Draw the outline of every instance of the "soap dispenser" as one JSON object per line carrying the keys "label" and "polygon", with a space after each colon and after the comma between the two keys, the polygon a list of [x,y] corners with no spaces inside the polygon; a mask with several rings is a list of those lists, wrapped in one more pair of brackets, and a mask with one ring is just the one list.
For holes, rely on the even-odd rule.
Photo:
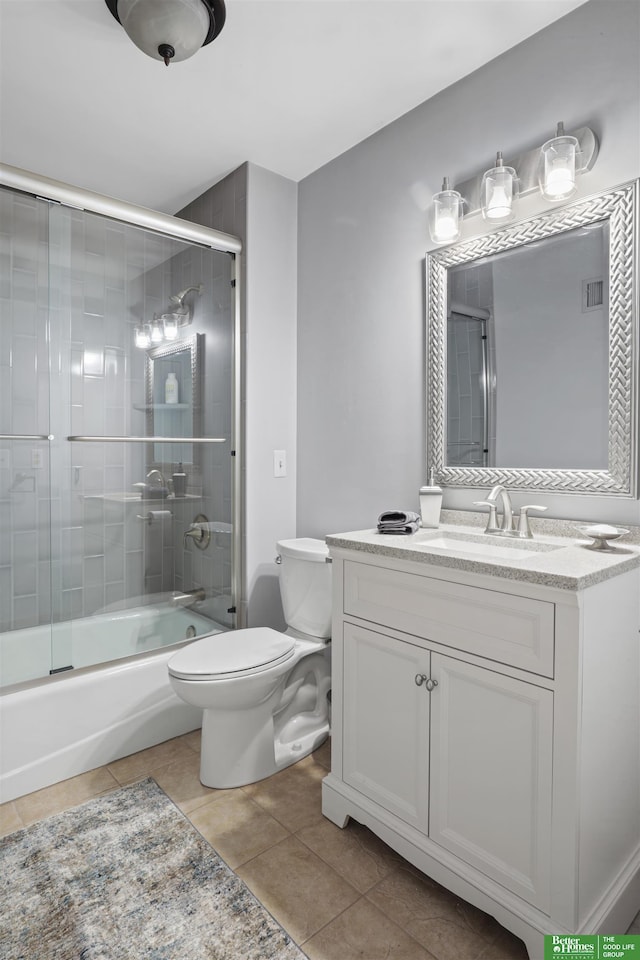
{"label": "soap dispenser", "polygon": [[178,383],[175,372],[169,372],[165,382],[165,404],[177,404],[179,399],[178,394]]}
{"label": "soap dispenser", "polygon": [[175,497],[184,497],[186,493],[186,485],[187,477],[184,471],[182,462],[180,462],[176,471],[172,476],[174,492]]}
{"label": "soap dispenser", "polygon": [[422,527],[431,528],[436,528],[439,526],[443,492],[441,487],[436,484],[434,478],[434,472],[431,468],[428,485],[420,488],[420,507]]}

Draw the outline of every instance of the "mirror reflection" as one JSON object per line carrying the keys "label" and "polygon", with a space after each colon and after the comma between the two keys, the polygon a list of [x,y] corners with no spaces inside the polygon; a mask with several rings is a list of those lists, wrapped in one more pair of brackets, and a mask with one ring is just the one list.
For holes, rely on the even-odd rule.
{"label": "mirror reflection", "polygon": [[529,468],[606,469],[608,457],[608,371],[609,349],[608,262],[609,230],[607,221],[599,221],[513,249],[451,267],[447,280],[447,333],[446,464],[452,466],[491,466]]}
{"label": "mirror reflection", "polygon": [[[202,355],[204,335],[199,334],[176,342],[148,350],[146,357],[146,391],[147,435],[166,437],[202,437],[201,420],[201,380],[199,371]],[[184,443],[168,444],[153,444],[153,462],[171,462],[194,463],[198,445]]]}

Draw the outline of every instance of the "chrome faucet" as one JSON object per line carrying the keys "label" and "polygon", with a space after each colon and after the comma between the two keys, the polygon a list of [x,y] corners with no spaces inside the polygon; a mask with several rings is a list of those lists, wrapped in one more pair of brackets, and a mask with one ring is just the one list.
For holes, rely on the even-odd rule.
{"label": "chrome faucet", "polygon": [[146,477],[147,480],[152,480],[154,477],[155,485],[161,487],[166,487],[165,479],[161,471],[157,469],[153,469],[149,471]]}
{"label": "chrome faucet", "polygon": [[[489,515],[485,533],[494,535],[527,539],[534,538],[529,523],[529,510],[546,511],[548,507],[531,504],[521,507],[516,530],[512,504],[508,490],[501,484],[496,484],[484,500],[480,501],[474,501],[475,505],[485,505],[489,507]],[[502,523],[498,525],[497,511],[500,498],[502,505]]]}
{"label": "chrome faucet", "polygon": [[[484,501],[474,501],[475,505],[485,505],[489,506],[489,517],[485,533],[492,534],[506,535],[513,534],[514,530],[513,510],[509,493],[507,489],[501,484],[497,484],[492,489]],[[502,521],[500,526],[498,526],[497,512],[499,496],[501,498],[502,504]]]}

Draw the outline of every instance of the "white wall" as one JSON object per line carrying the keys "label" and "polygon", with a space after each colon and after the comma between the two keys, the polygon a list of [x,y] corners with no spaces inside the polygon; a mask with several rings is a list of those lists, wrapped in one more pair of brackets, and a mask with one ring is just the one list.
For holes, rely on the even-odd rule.
{"label": "white wall", "polygon": [[[373,526],[381,510],[391,508],[418,509],[418,488],[425,480],[425,346],[424,259],[428,244],[426,210],[444,175],[459,183],[491,166],[499,149],[507,158],[537,146],[554,133],[556,121],[563,120],[567,129],[590,125],[600,140],[600,153],[594,169],[580,181],[579,196],[588,196],[640,175],[640,71],[638,53],[640,6],[635,0],[592,0],[572,13],[428,101],[302,181],[299,186],[298,357],[298,535],[315,535]],[[537,495],[553,516],[640,522],[639,502],[620,499]],[[479,491],[446,490],[444,506],[470,508]],[[550,208],[539,196],[521,201],[521,216],[527,217]],[[465,237],[485,230],[477,216],[465,222]],[[531,494],[515,495],[516,506]]]}

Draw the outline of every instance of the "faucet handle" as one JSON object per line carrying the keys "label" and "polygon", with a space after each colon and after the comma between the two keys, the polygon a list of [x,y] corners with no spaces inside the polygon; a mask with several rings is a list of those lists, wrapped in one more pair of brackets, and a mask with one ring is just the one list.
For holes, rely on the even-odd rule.
{"label": "faucet handle", "polygon": [[495,501],[487,500],[482,500],[478,501],[473,501],[474,505],[483,506],[489,506],[489,513],[487,525],[485,529],[485,533],[491,533],[498,530],[497,513],[497,504]]}
{"label": "faucet handle", "polygon": [[529,518],[528,513],[530,510],[543,512],[549,509],[545,506],[531,504],[529,505],[525,505],[520,508],[518,531],[519,535],[524,538],[532,538],[532,534],[529,523]]}

